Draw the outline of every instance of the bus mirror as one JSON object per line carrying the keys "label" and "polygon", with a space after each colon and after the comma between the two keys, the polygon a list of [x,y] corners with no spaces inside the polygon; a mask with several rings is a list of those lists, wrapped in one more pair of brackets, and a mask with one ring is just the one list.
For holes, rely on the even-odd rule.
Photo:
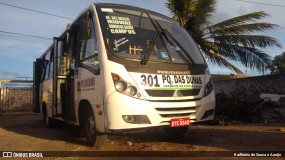
{"label": "bus mirror", "polygon": [[90,39],[90,34],[91,36],[90,32],[91,33],[89,22],[86,22],[86,20],[82,20],[80,24],[80,29],[81,39],[86,40],[86,39]]}
{"label": "bus mirror", "polygon": [[91,22],[91,17],[89,12],[87,12],[87,18],[86,16],[87,22],[86,28],[87,34],[87,39],[90,39],[91,35],[91,24],[92,20]]}
{"label": "bus mirror", "polygon": [[87,39],[86,24],[87,24],[85,19],[82,19],[80,22],[80,28],[79,26],[80,31],[80,35],[81,39],[85,40],[86,39]]}
{"label": "bus mirror", "polygon": [[72,26],[69,22],[67,25],[67,28],[66,28],[68,32],[71,30]]}
{"label": "bus mirror", "polygon": [[90,39],[91,33],[91,27],[90,23],[89,12],[88,12],[86,17],[82,18],[80,21],[80,29],[81,39],[86,40],[86,39]]}

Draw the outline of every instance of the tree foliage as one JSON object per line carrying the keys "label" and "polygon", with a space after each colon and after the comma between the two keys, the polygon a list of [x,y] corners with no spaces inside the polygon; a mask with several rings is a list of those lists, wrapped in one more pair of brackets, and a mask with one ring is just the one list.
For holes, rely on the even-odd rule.
{"label": "tree foliage", "polygon": [[285,73],[285,52],[282,53],[282,54],[275,56],[273,60],[270,64],[268,68],[270,69],[272,75],[273,74],[278,74]]}
{"label": "tree foliage", "polygon": [[188,32],[193,38],[205,54],[206,57],[210,59],[210,61],[220,66],[227,67],[233,70],[238,74],[243,74],[243,72],[235,66],[229,62],[229,60],[240,61],[244,66],[264,72],[270,61],[270,56],[261,49],[274,46],[281,47],[280,43],[274,38],[268,36],[256,34],[259,33],[276,28],[279,25],[265,22],[259,22],[257,21],[270,15],[264,12],[256,12],[250,13],[236,17],[214,24],[210,23],[215,10],[216,0],[168,0],[166,5],[169,8],[174,19],[178,21]]}

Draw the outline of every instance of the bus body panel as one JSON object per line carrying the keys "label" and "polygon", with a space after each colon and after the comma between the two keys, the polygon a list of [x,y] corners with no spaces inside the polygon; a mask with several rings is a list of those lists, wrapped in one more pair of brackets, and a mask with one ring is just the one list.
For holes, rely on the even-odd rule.
{"label": "bus body panel", "polygon": [[[84,68],[81,67],[77,69],[75,77],[75,104],[76,112],[79,113],[78,110],[79,104],[81,101],[86,100],[92,107],[96,122],[104,122],[103,102],[102,87],[102,82],[101,75],[95,75],[90,71]],[[96,126],[99,131],[103,131],[105,130],[104,123],[97,123]],[[77,119],[79,119],[78,114],[77,115]],[[86,106],[80,106],[83,107],[88,107]]]}
{"label": "bus body panel", "polygon": [[45,105],[47,111],[47,115],[48,117],[52,117],[52,95],[53,97],[52,86],[53,82],[52,79],[49,79],[47,80],[43,83],[41,83],[40,88],[40,110],[42,115],[43,113],[43,108],[44,106],[42,105]]}
{"label": "bus body panel", "polygon": [[[95,30],[97,42],[95,45],[97,45],[98,49],[98,58],[100,66],[100,73],[99,75],[95,75],[94,73],[87,69],[83,67],[79,67],[75,69],[75,84],[74,91],[75,95],[74,97],[75,101],[76,123],[78,126],[79,122],[79,111],[78,113],[79,104],[81,101],[86,100],[91,104],[95,118],[96,126],[97,131],[102,132],[106,132],[107,130],[105,125],[106,117],[106,113],[104,105],[104,79],[103,81],[104,76],[102,68],[104,63],[104,57],[106,54],[103,41],[104,41],[102,35],[100,31],[101,29],[99,23],[98,17],[94,5],[93,5],[89,7],[89,10],[93,16],[93,19]],[[90,84],[90,86],[84,89],[84,81],[88,80],[86,81],[92,81],[89,83],[93,83],[95,84]]]}
{"label": "bus body panel", "polygon": [[96,121],[96,126],[100,126],[99,129],[99,131],[104,132],[108,132],[107,119],[108,118],[106,112],[107,114],[106,101],[107,93],[105,92],[109,92],[107,90],[106,84],[108,85],[106,77],[106,73],[105,68],[108,68],[108,66],[106,65],[108,61],[107,54],[104,42],[103,36],[101,31],[101,27],[97,12],[94,4],[93,6],[89,8],[92,8],[93,14],[93,19],[95,26],[95,31],[97,40],[97,44],[99,52],[98,58],[99,58],[100,67],[101,83],[102,84],[96,83],[102,88],[101,92],[102,98],[102,105],[101,107],[103,111],[103,115],[101,117],[101,121]]}

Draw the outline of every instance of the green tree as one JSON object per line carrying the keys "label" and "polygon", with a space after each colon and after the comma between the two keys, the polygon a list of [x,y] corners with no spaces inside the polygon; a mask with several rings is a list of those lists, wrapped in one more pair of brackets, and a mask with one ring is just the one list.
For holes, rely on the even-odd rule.
{"label": "green tree", "polygon": [[174,19],[178,21],[188,32],[191,35],[205,55],[205,56],[209,58],[211,62],[223,67],[227,67],[233,70],[238,74],[243,74],[243,72],[235,66],[229,62],[229,60],[240,61],[244,66],[264,72],[270,61],[270,56],[263,51],[264,48],[275,46],[281,47],[280,43],[274,38],[268,36],[255,34],[255,33],[274,29],[279,25],[265,22],[259,22],[257,21],[269,15],[264,12],[256,12],[250,13],[236,17],[214,24],[211,23],[211,18],[215,11],[216,0],[168,0],[166,5],[169,8]]}
{"label": "green tree", "polygon": [[282,54],[275,56],[271,63],[270,64],[268,68],[270,69],[272,75],[273,74],[278,74],[285,73],[285,52],[282,53]]}

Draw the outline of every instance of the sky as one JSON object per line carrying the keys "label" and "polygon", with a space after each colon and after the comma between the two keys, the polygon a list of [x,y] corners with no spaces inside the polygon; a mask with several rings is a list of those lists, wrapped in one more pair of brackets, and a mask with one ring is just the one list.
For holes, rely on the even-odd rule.
{"label": "sky", "polygon": [[[0,0],[0,79],[14,79],[17,77],[33,77],[33,61],[42,55],[45,50],[52,44],[52,38],[60,35],[65,30],[67,23],[71,23],[78,15],[83,10],[93,3],[117,3],[130,5],[148,9],[165,15],[171,17],[169,10],[166,7],[166,0],[97,0],[28,0]],[[284,19],[285,11],[285,0],[246,0],[252,2],[257,2],[275,4],[284,6],[272,6],[249,3],[242,0],[217,0],[216,12],[213,17],[213,23],[219,22],[223,20],[244,14],[257,11],[264,11],[270,14],[270,17],[262,19],[262,21],[273,23],[281,26],[276,30],[263,33],[265,35],[276,38],[284,46],[281,48],[275,48],[275,47],[266,49],[267,53],[273,57],[285,51],[285,23]],[[234,72],[228,69],[219,67],[209,63],[208,64],[212,74],[234,74]],[[5,5],[1,4],[2,3],[57,15],[69,18],[62,18],[33,12]],[[248,75],[258,75],[263,74],[253,70],[251,70],[244,67],[237,63],[233,63],[236,65],[245,73]],[[3,32],[10,32],[45,37],[46,39],[37,37],[31,38],[23,37],[5,33]]]}

